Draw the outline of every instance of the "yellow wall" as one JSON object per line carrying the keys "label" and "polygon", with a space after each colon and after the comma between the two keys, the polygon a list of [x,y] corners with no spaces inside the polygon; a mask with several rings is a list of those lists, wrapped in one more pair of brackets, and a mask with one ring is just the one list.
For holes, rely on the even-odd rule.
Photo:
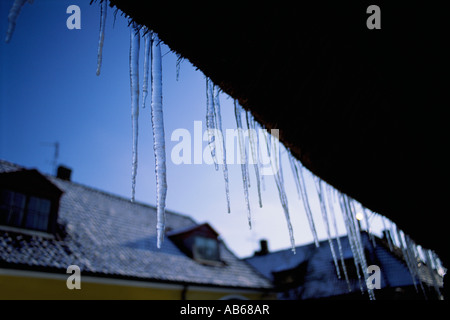
{"label": "yellow wall", "polygon": [[[119,299],[180,300],[182,295],[182,288],[178,287],[161,288],[158,283],[157,288],[128,285],[131,281],[123,282],[126,284],[116,284],[97,283],[94,281],[83,281],[83,276],[81,279],[81,290],[69,290],[66,285],[66,279],[57,279],[41,277],[31,277],[0,274],[0,300],[17,299],[104,299],[112,300]],[[211,300],[219,299],[231,295],[237,295],[252,299],[271,298],[263,296],[261,293],[247,293],[233,292],[229,290],[221,291],[218,289],[210,290],[207,288],[204,290],[198,289],[192,290],[188,288],[185,296],[186,299]]]}

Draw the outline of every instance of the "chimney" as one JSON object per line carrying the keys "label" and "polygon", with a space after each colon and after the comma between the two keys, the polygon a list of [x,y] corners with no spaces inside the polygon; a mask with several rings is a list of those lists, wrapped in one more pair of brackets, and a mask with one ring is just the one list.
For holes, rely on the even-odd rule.
{"label": "chimney", "polygon": [[259,251],[255,251],[254,255],[256,256],[260,256],[267,255],[269,252],[268,245],[268,241],[266,239],[262,239],[261,241],[260,239],[260,249]]}
{"label": "chimney", "polygon": [[60,165],[57,170],[57,177],[63,180],[71,181],[71,177],[72,171],[71,169],[64,166]]}

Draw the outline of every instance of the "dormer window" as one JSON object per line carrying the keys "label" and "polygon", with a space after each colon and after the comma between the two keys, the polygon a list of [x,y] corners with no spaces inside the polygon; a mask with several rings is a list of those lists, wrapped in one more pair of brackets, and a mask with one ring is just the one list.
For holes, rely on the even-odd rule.
{"label": "dormer window", "polygon": [[203,264],[217,266],[222,266],[225,264],[221,261],[220,254],[218,235],[219,234],[206,223],[204,224],[181,230],[174,230],[168,233],[168,237],[172,240],[177,247],[187,255],[196,261]]}
{"label": "dormer window", "polygon": [[220,261],[219,247],[217,239],[203,237],[201,236],[196,236],[194,242],[193,253],[194,259],[201,261]]}
{"label": "dormer window", "polygon": [[23,230],[31,230],[49,233],[53,233],[55,230],[59,201],[62,191],[54,185],[36,170],[20,170],[22,171],[3,173],[0,176],[0,227],[14,228],[16,231]]}
{"label": "dormer window", "polygon": [[27,195],[9,190],[0,190],[0,224],[42,231],[47,231],[51,205],[51,200]]}

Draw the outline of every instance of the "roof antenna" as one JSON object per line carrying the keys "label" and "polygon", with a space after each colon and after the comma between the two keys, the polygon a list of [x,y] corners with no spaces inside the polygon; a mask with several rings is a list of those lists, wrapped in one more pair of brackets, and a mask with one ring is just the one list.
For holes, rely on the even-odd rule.
{"label": "roof antenna", "polygon": [[59,149],[60,145],[58,141],[57,141],[53,143],[49,143],[47,142],[41,143],[42,145],[53,146],[54,148],[54,154],[52,162],[52,167],[53,175],[56,176],[57,174],[57,170],[59,153]]}

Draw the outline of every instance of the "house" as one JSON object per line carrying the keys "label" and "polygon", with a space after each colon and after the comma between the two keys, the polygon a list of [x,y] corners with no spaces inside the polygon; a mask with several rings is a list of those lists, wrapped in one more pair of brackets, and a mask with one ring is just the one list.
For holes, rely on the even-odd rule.
{"label": "house", "polygon": [[[227,247],[216,231],[208,224],[199,224],[187,216],[172,212],[166,212],[166,238],[160,250],[156,246],[156,208],[136,202],[72,182],[70,169],[60,167],[56,177],[42,174],[34,169],[28,169],[0,159],[0,299],[252,299],[272,298],[272,283],[254,271],[248,263],[237,258]],[[80,290],[75,286],[78,280]],[[76,271],[79,267],[79,279]]]}
{"label": "house", "polygon": [[[364,278],[360,271],[361,281],[359,279],[348,237],[344,236],[340,238],[342,248],[343,258],[349,282],[345,280],[344,274],[339,253],[337,259],[341,276],[339,280],[328,241],[321,241],[318,248],[314,243],[296,247],[296,255],[289,249],[269,253],[267,241],[261,240],[261,249],[245,260],[261,273],[273,282],[278,294],[278,299],[369,299]],[[376,300],[389,299],[438,299],[434,284],[442,290],[444,278],[422,261],[418,261],[419,279],[415,277],[414,281],[405,261],[401,249],[395,246],[391,246],[391,251],[387,238],[389,234],[385,230],[383,239],[373,235],[373,242],[366,231],[361,231],[361,238],[368,266],[374,265],[379,267],[380,275],[380,289],[373,289]],[[336,239],[333,239],[337,253]],[[365,289],[363,294],[360,285]]]}

